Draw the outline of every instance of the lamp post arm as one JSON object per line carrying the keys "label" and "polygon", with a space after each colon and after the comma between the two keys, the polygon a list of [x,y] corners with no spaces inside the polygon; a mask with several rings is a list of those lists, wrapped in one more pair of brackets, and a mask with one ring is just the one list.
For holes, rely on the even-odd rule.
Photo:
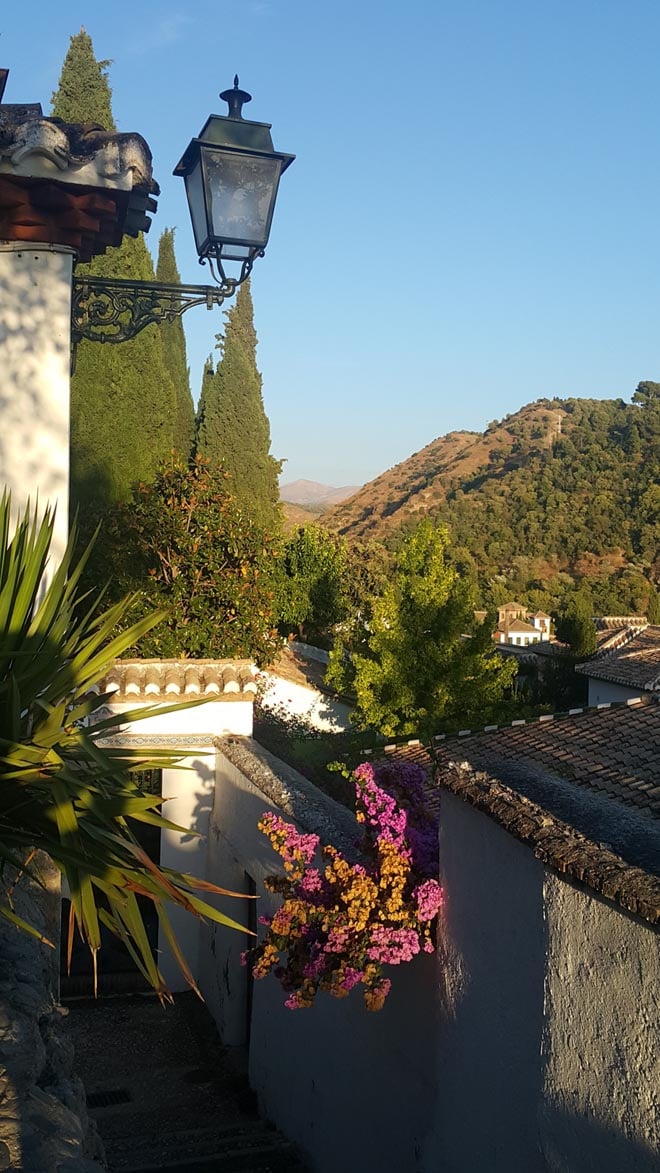
{"label": "lamp post arm", "polygon": [[74,277],[72,303],[72,342],[75,347],[83,338],[91,341],[117,343],[132,339],[148,325],[172,321],[193,306],[206,304],[207,309],[219,306],[234,294],[243,277],[236,280],[223,275],[222,280],[215,286],[171,284],[96,277]]}

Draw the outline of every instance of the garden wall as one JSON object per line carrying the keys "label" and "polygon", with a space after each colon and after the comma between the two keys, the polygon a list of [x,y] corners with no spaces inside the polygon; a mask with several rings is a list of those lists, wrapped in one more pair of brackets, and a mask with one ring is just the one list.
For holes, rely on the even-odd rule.
{"label": "garden wall", "polygon": [[[203,931],[199,962],[200,985],[226,1043],[249,1042],[249,1074],[263,1113],[309,1153],[316,1173],[335,1173],[338,1167],[377,1173],[508,1173],[519,1169],[529,1173],[651,1173],[658,1168],[657,1089],[660,1085],[660,938],[648,924],[555,874],[507,831],[451,793],[442,791],[441,877],[446,897],[439,950],[393,972],[393,989],[381,1013],[367,1013],[357,992],[338,1002],[321,994],[311,1010],[287,1011],[279,985],[271,978],[254,983],[239,961],[246,937],[218,928]],[[265,810],[272,809],[350,853],[355,827],[351,814],[247,738],[221,743],[210,826],[208,879],[233,889],[263,893],[262,880],[280,862],[255,826]],[[274,899],[262,894],[258,912],[271,912]]]}
{"label": "garden wall", "polygon": [[[54,1001],[58,983],[59,952],[22,933],[4,919],[0,920],[0,1169],[15,1169],[27,1173],[102,1173],[103,1151],[95,1127],[88,1119],[83,1086],[73,1071],[73,1046],[62,1031],[62,1016],[68,1013]],[[57,945],[60,914],[59,874],[42,854],[35,862],[43,888],[23,877],[13,894],[15,910]]]}

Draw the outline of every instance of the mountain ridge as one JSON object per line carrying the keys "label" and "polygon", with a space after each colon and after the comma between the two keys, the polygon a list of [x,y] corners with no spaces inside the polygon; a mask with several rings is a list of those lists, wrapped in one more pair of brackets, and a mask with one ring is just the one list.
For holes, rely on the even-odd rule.
{"label": "mountain ridge", "polygon": [[322,523],[351,540],[378,540],[394,546],[425,515],[449,526],[453,542],[478,572],[499,573],[524,558],[546,564],[534,578],[573,569],[588,560],[614,567],[630,562],[645,566],[657,580],[660,570],[660,485],[660,401],[646,404],[578,398],[537,400],[500,420],[493,420],[482,433],[458,429],[440,437],[364,486],[351,498],[324,514]]}
{"label": "mountain ridge", "polygon": [[362,486],[351,486],[335,487],[304,479],[297,480],[280,486],[280,500],[290,504],[325,508],[339,503],[355,494]]}

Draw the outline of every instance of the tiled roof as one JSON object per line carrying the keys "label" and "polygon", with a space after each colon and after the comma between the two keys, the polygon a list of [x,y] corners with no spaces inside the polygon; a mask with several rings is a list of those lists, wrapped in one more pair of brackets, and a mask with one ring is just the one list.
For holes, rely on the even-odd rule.
{"label": "tiled roof", "polygon": [[113,693],[115,701],[173,702],[178,698],[215,697],[224,701],[235,699],[252,701],[257,691],[255,666],[248,660],[182,660],[118,660],[111,671],[98,684],[97,691],[101,693]]}
{"label": "tiled roof", "polygon": [[548,717],[435,741],[436,764],[418,741],[378,748],[369,759],[386,758],[418,763],[427,771],[427,808],[440,814],[443,789],[448,789],[485,812],[532,849],[543,862],[654,923],[660,923],[660,769],[660,702],[650,697],[637,701],[589,709],[558,717]]}
{"label": "tiled roof", "polygon": [[649,698],[632,705],[621,705],[585,710],[577,714],[553,718],[450,739],[438,745],[437,756],[441,765],[453,760],[467,760],[473,768],[487,771],[505,780],[507,766],[515,763],[549,770],[570,781],[623,803],[660,814],[660,706]]}
{"label": "tiled roof", "polygon": [[43,117],[40,105],[15,105],[0,103],[0,236],[6,240],[62,244],[75,248],[81,261],[103,253],[107,247],[120,245],[123,235],[137,236],[150,228],[149,212],[155,212],[159,188],[153,177],[151,151],[140,134],[110,132],[95,124],[70,124],[56,118]]}
{"label": "tiled roof", "polygon": [[268,667],[268,672],[286,681],[319,691],[330,692],[324,681],[327,664],[314,660],[308,659],[287,645],[281,649],[275,661]]}
{"label": "tiled roof", "polygon": [[593,890],[654,925],[660,924],[660,879],[645,869],[630,863],[604,843],[597,842],[540,805],[488,775],[453,763],[441,773],[440,782],[442,786],[485,813],[532,850],[535,856],[552,869]]}
{"label": "tiled roof", "polygon": [[503,631],[517,633],[527,633],[538,634],[538,629],[532,625],[520,619],[514,619],[513,621],[498,625],[498,631]]}
{"label": "tiled roof", "polygon": [[651,691],[660,690],[660,626],[655,625],[630,631],[629,637],[617,646],[599,649],[595,657],[577,667],[577,671],[592,678],[606,680],[642,691]]}
{"label": "tiled roof", "polygon": [[644,627],[648,624],[648,620],[646,616],[632,615],[627,616],[604,616],[596,618],[595,622],[598,630],[605,630],[620,629],[634,627]]}
{"label": "tiled roof", "polygon": [[569,653],[570,649],[568,644],[553,638],[549,640],[545,639],[537,642],[530,646],[530,650],[537,656],[549,656],[553,657],[565,655]]}
{"label": "tiled roof", "polygon": [[[555,716],[543,716],[531,722],[522,721],[499,727],[490,727],[478,732],[467,730],[456,736],[435,739],[434,757],[441,767],[457,760],[469,762],[472,767],[506,779],[507,767],[517,764],[552,771],[563,778],[625,804],[660,816],[660,704],[651,697],[620,704],[605,705]],[[418,740],[379,747],[369,755],[371,760],[393,757],[422,765],[430,775],[433,764],[426,748]]]}

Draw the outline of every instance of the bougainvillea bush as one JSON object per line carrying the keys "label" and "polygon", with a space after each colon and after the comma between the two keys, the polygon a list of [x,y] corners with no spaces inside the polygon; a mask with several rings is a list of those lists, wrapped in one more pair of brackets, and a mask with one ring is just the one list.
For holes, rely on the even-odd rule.
{"label": "bougainvillea bush", "polygon": [[268,878],[264,883],[268,891],[283,895],[283,902],[273,916],[260,918],[267,931],[259,945],[243,956],[252,966],[255,979],[273,973],[288,995],[285,1004],[290,1010],[310,1007],[320,989],[341,998],[361,984],[367,1009],[380,1011],[392,985],[383,968],[409,961],[421,951],[433,952],[432,926],[443,900],[438,880],[437,823],[424,811],[422,768],[412,765],[375,765],[363,763],[354,773],[357,820],[363,830],[359,863],[352,863],[330,844],[320,849],[322,867],[314,866],[320,843],[318,835],[302,833],[271,811],[258,824],[284,862],[284,874]]}

